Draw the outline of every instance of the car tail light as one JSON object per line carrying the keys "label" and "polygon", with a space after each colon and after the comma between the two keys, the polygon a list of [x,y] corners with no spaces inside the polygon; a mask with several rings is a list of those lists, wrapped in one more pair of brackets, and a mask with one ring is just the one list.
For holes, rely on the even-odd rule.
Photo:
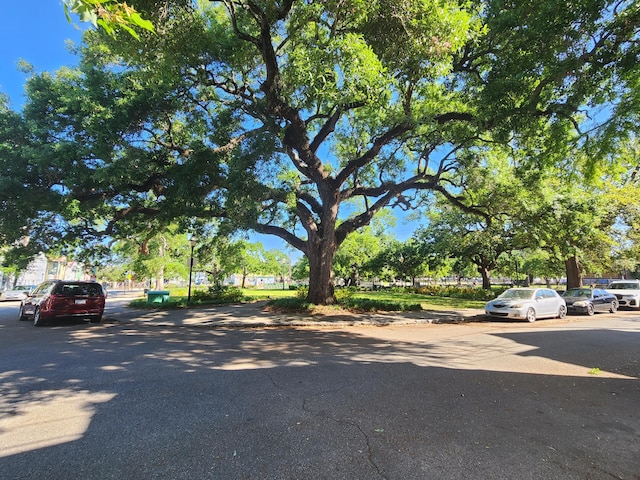
{"label": "car tail light", "polygon": [[47,300],[47,302],[49,306],[51,309],[54,305],[62,303],[64,301],[64,297],[59,295],[54,294],[50,294]]}

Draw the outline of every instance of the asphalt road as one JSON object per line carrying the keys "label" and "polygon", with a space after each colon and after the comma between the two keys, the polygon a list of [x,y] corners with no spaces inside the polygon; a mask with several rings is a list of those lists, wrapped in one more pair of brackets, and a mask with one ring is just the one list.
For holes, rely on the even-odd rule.
{"label": "asphalt road", "polygon": [[399,479],[640,479],[640,314],[636,312],[540,321],[533,324],[484,322],[458,324],[374,327],[247,329],[154,326],[137,323],[108,322],[102,325],[67,323],[41,328],[17,320],[17,303],[0,303],[0,479]]}

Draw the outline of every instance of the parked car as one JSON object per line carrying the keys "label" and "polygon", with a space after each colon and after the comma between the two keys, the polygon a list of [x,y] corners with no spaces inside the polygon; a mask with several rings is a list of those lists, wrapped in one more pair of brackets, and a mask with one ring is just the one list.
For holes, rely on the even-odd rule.
{"label": "parked car", "polygon": [[607,287],[607,291],[608,291],[616,296],[620,307],[629,307],[640,308],[640,280],[618,280],[610,283]]}
{"label": "parked car", "polygon": [[533,323],[536,319],[545,318],[565,318],[567,310],[565,300],[554,290],[546,288],[512,288],[507,290],[495,299],[488,302],[485,306],[485,312],[487,316],[496,317],[522,319]]}
{"label": "parked car", "polygon": [[71,317],[87,318],[93,323],[98,323],[102,320],[105,304],[105,297],[101,284],[94,282],[68,281],[45,281],[39,285],[20,303],[19,320],[25,320],[32,319],[35,326],[39,326],[46,322],[60,318]]}
{"label": "parked car", "polygon": [[583,313],[588,315],[592,315],[596,312],[606,312],[615,313],[618,308],[618,301],[615,295],[603,289],[582,287],[569,289],[562,294],[567,306],[568,312],[572,312]]}
{"label": "parked car", "polygon": [[31,286],[20,286],[16,285],[14,288],[4,291],[0,293],[0,301],[12,301],[21,300],[25,299],[32,288]]}

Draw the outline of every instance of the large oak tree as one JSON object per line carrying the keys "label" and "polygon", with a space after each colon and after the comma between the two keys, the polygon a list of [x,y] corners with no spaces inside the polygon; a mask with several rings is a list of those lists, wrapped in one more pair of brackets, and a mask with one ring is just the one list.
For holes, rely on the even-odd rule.
{"label": "large oak tree", "polygon": [[464,174],[479,165],[472,152],[487,142],[505,143],[514,147],[543,130],[550,150],[570,131],[580,129],[580,109],[610,103],[627,88],[638,59],[639,6],[633,1],[578,0],[561,3],[554,0],[521,1],[387,0],[272,1],[233,0],[193,3],[187,0],[140,0],[128,2],[155,26],[155,33],[139,31],[140,41],[93,31],[87,35],[80,69],[34,76],[28,86],[29,101],[23,113],[33,129],[32,140],[52,146],[49,156],[30,160],[34,169],[47,172],[51,190],[61,197],[61,229],[70,236],[129,235],[148,216],[167,223],[181,217],[192,228],[213,218],[221,218],[223,230],[245,229],[278,236],[307,256],[310,270],[309,302],[333,303],[332,260],[337,249],[349,234],[366,225],[385,207],[413,208],[415,192],[434,191],[465,211],[478,209],[465,195]]}

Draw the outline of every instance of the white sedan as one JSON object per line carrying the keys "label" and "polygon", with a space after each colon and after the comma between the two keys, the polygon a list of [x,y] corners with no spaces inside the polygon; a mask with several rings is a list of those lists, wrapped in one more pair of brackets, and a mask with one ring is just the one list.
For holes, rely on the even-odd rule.
{"label": "white sedan", "polygon": [[485,312],[488,316],[505,318],[522,319],[533,323],[536,319],[543,318],[565,318],[567,310],[565,301],[556,291],[548,288],[513,288],[507,290],[495,299],[488,302],[485,306]]}
{"label": "white sedan", "polygon": [[31,286],[16,286],[12,289],[6,290],[0,293],[0,301],[13,301],[26,299],[28,295],[32,288]]}

